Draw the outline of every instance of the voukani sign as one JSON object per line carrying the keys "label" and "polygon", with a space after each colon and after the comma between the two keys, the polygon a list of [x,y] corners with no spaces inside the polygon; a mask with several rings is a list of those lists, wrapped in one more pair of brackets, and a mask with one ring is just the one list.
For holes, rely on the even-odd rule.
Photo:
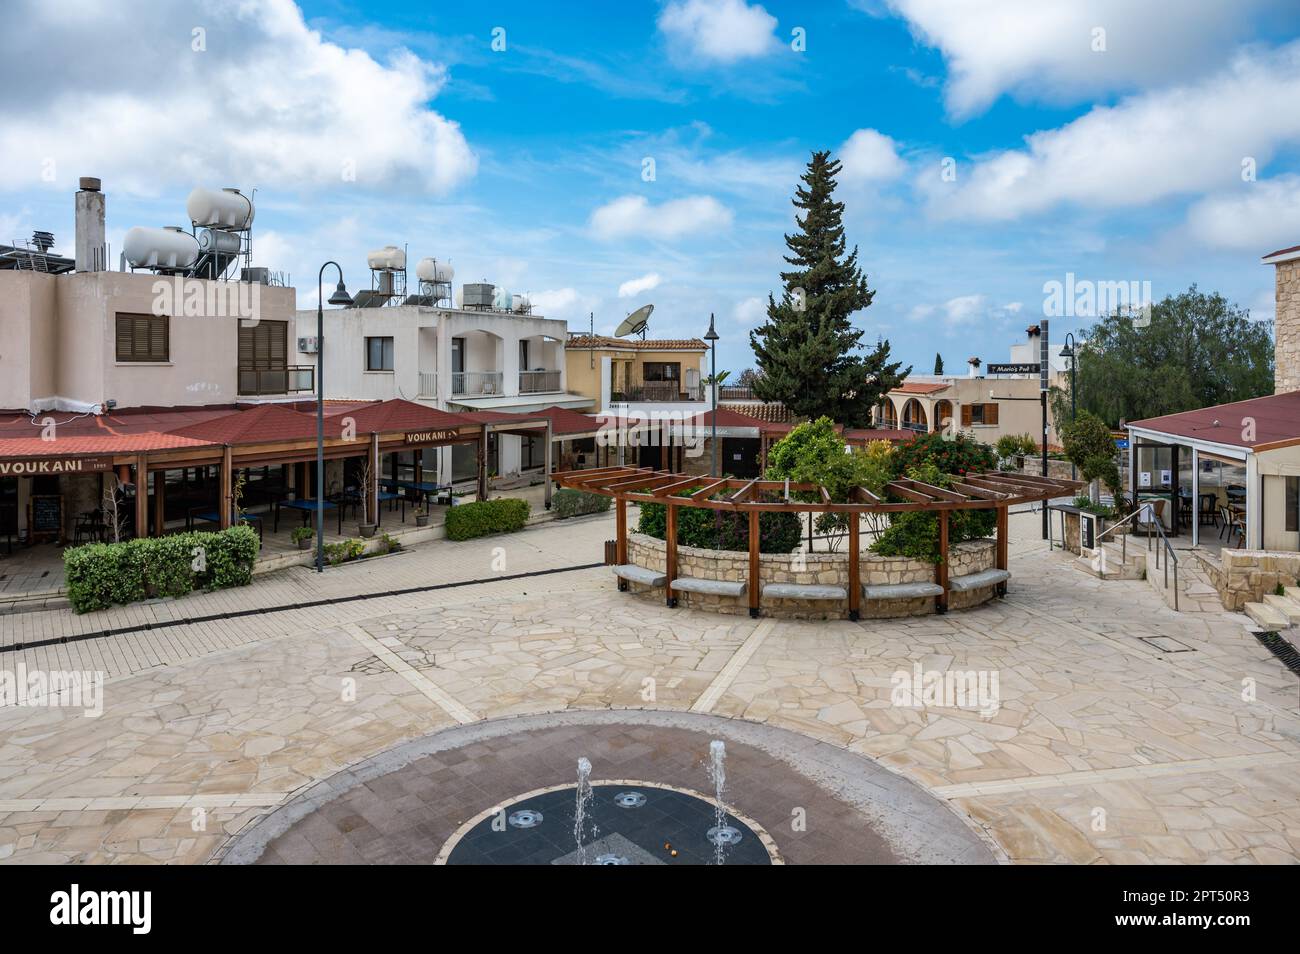
{"label": "voukani sign", "polygon": [[454,440],[460,436],[456,429],[441,429],[418,432],[409,432],[404,434],[404,442],[408,444],[426,444]]}
{"label": "voukani sign", "polygon": [[111,458],[83,458],[49,457],[41,458],[0,461],[0,476],[34,476],[107,471],[111,468]]}

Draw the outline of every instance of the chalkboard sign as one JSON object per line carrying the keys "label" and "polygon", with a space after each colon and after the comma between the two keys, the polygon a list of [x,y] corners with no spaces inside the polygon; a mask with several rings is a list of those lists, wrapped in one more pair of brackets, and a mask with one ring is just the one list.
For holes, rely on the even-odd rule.
{"label": "chalkboard sign", "polygon": [[35,495],[30,498],[28,525],[29,539],[34,542],[44,539],[62,540],[63,534],[63,495]]}

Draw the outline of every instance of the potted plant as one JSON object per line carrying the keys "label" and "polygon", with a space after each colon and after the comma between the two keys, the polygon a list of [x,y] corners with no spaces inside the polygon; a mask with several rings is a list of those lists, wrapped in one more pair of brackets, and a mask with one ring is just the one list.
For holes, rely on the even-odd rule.
{"label": "potted plant", "polygon": [[431,519],[431,515],[427,510],[423,504],[414,509],[415,522],[417,527],[427,527]]}
{"label": "potted plant", "polygon": [[310,548],[312,539],[314,535],[314,528],[308,525],[304,525],[292,530],[291,534],[291,538],[300,550],[307,550]]}
{"label": "potted plant", "polygon": [[375,535],[377,528],[377,516],[370,513],[371,496],[369,492],[371,471],[369,459],[362,466],[359,478],[359,488],[362,494],[361,508],[362,512],[362,522],[358,525],[359,535],[363,538],[371,538]]}

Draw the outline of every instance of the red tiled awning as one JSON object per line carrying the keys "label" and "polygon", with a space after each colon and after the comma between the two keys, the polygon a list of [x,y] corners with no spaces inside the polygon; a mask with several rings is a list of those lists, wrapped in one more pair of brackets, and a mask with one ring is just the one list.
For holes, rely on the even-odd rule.
{"label": "red tiled awning", "polygon": [[1131,422],[1128,426],[1178,437],[1237,447],[1257,449],[1300,442],[1300,391],[1278,394]]}

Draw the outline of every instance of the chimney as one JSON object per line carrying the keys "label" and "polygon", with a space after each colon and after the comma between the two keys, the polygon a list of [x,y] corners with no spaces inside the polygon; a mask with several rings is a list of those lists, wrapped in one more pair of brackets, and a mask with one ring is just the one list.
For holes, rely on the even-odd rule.
{"label": "chimney", "polygon": [[105,197],[101,190],[101,180],[91,177],[80,177],[80,189],[75,196],[75,267],[77,272],[102,271],[107,269],[107,248],[105,241]]}
{"label": "chimney", "polygon": [[978,370],[982,363],[980,358],[976,357],[972,357],[967,360],[968,366],[968,378],[976,378],[978,375]]}
{"label": "chimney", "polygon": [[1280,394],[1300,390],[1300,245],[1272,253],[1264,257],[1264,263],[1275,265],[1275,393]]}

